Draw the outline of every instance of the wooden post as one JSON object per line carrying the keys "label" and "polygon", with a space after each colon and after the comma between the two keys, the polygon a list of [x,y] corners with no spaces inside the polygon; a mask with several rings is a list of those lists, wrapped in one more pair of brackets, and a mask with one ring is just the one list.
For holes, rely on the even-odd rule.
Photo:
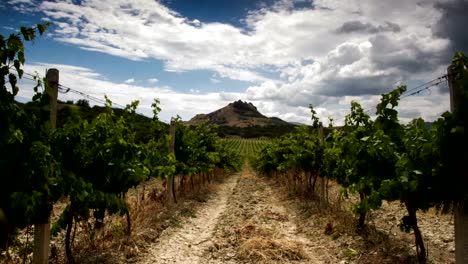
{"label": "wooden post", "polygon": [[455,74],[453,69],[450,65],[447,70],[447,78],[449,87],[450,95],[450,111],[456,115],[458,114],[459,109],[461,105],[461,99],[463,98],[462,91],[462,87],[459,87],[455,81],[454,77]]}
{"label": "wooden post", "polygon": [[[49,218],[44,221],[46,223],[35,223],[34,228],[34,239],[33,262],[35,264],[44,264],[48,263],[49,251],[50,229],[50,222]],[[49,94],[50,104],[50,111],[51,133],[56,129],[57,111],[58,83],[59,85],[59,71],[56,69],[49,69],[46,74],[47,83],[46,90]]]}
{"label": "wooden post", "polygon": [[455,239],[455,263],[459,264],[462,263],[468,263],[468,213],[467,206],[463,203],[455,207],[454,212]]}
{"label": "wooden post", "polygon": [[[463,201],[454,208],[454,216],[455,238],[455,263],[459,264],[464,263],[468,263],[468,205],[467,207]],[[459,116],[460,112],[459,110],[463,96],[462,92],[463,88],[454,80],[454,74],[453,69],[450,65],[447,70],[448,76],[448,81],[450,92],[450,109],[452,113],[454,113],[456,118],[461,118]],[[464,127],[467,124],[463,124]]]}
{"label": "wooden post", "polygon": [[56,69],[49,69],[46,74],[46,78],[48,83],[49,91],[50,105],[51,110],[50,111],[51,133],[56,130],[57,112],[57,103],[58,93],[59,75],[59,71]]}
{"label": "wooden post", "polygon": [[[175,176],[170,174],[167,180],[167,200],[169,204],[177,203],[175,193]],[[175,156],[175,137],[176,125],[175,121],[171,119],[170,128],[170,138],[169,153],[171,153]]]}

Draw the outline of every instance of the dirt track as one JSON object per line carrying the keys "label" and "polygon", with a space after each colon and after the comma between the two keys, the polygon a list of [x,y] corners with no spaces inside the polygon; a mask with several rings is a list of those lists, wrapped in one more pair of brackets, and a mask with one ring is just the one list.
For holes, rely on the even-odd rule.
{"label": "dirt track", "polygon": [[[209,264],[228,263],[347,263],[411,263],[416,262],[412,248],[412,235],[399,232],[393,229],[394,223],[383,223],[371,221],[377,230],[368,237],[358,235],[352,231],[352,213],[349,221],[339,221],[336,217],[349,218],[347,213],[336,214],[316,211],[314,202],[307,200],[298,200],[294,195],[290,196],[275,183],[264,178],[256,176],[247,165],[241,172],[233,175],[219,185],[206,202],[194,209],[191,215],[182,219],[180,224],[167,228],[155,242],[148,246],[149,250],[138,257],[138,263],[205,263]],[[444,245],[435,247],[433,242],[441,239],[428,236],[428,244],[432,254],[430,263],[453,263],[453,254],[445,248],[451,245],[449,239],[445,239]],[[453,228],[447,216],[441,216],[427,213],[420,217],[423,228],[440,222],[445,229]],[[398,219],[400,211],[393,204],[385,206],[375,214],[392,215],[392,219]],[[332,224],[333,230],[327,234],[327,223]],[[434,236],[437,232],[428,228],[426,232]],[[383,238],[376,239],[373,234]],[[383,220],[388,218],[380,216]]]}
{"label": "dirt track", "polygon": [[[281,204],[269,186],[263,181],[245,168],[242,172],[234,175],[224,182],[205,204],[198,209],[192,217],[185,218],[180,225],[168,228],[152,246],[150,251],[146,255],[141,257],[139,263],[240,263],[253,261],[258,262],[276,262],[281,263],[293,261],[297,263],[322,263],[313,252],[313,246],[310,240],[297,234],[293,216]],[[257,246],[272,242],[264,249]],[[262,258],[261,254],[269,255]]]}
{"label": "dirt track", "polygon": [[255,175],[249,167],[245,167],[232,194],[230,201],[225,212],[219,219],[214,235],[214,247],[210,249],[203,263],[327,263],[331,256],[319,255],[316,252],[323,252],[318,245],[298,232],[295,213],[289,210],[280,199],[281,195],[276,191],[272,190],[265,180]]}
{"label": "dirt track", "polygon": [[199,208],[193,217],[184,220],[180,226],[167,228],[160,237],[159,242],[155,243],[148,255],[142,258],[144,260],[139,263],[199,263],[205,251],[212,243],[212,234],[221,213],[225,211],[228,198],[236,184],[240,174],[235,174],[223,183],[214,195],[204,205]]}

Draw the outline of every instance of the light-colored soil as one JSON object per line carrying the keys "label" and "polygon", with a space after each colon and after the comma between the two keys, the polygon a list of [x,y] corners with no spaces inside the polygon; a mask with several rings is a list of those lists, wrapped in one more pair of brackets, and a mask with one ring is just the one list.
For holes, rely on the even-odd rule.
{"label": "light-colored soil", "polygon": [[277,263],[331,263],[322,259],[337,260],[323,252],[320,256],[315,253],[322,246],[298,233],[294,215],[282,204],[275,192],[263,179],[256,176],[247,167],[240,173],[232,176],[221,185],[218,189],[207,201],[205,205],[200,206],[194,214],[181,221],[180,225],[170,227],[163,232],[157,241],[150,246],[151,250],[139,257],[141,264],[152,263]]}
{"label": "light-colored soil", "polygon": [[202,263],[325,263],[325,259],[334,259],[333,256],[329,256],[317,254],[319,245],[297,232],[297,226],[295,222],[296,215],[287,208],[279,198],[278,193],[269,186],[264,179],[258,177],[251,172],[248,167],[245,167],[240,178],[238,184],[234,190],[226,211],[221,217],[214,234],[215,244],[209,251]]}
{"label": "light-colored soil", "polygon": [[213,195],[209,199],[204,205],[200,206],[194,214],[183,220],[179,225],[170,227],[163,231],[158,240],[152,245],[148,253],[140,258],[139,263],[199,263],[206,249],[212,245],[212,234],[220,215],[225,211],[228,199],[239,178],[239,174],[235,174],[225,181]]}
{"label": "light-colored soil", "polygon": [[[401,232],[398,227],[399,219],[405,214],[404,209],[397,203],[384,203],[383,208],[369,215],[369,228],[363,233],[356,233],[354,216],[349,212],[347,200],[334,205],[320,206],[317,201],[300,198],[275,180],[257,176],[246,165],[242,172],[234,175],[222,183],[204,204],[196,208],[191,215],[185,217],[179,224],[167,228],[156,241],[147,246],[148,250],[139,255],[137,263],[193,263],[214,264],[225,263],[229,264],[242,263],[416,263],[413,235]],[[453,263],[453,221],[449,215],[441,216],[431,211],[426,213],[419,213],[419,221],[429,253],[429,263]],[[330,189],[330,201],[338,193]]]}
{"label": "light-colored soil", "polygon": [[[383,203],[381,208],[368,214],[367,227],[362,231],[358,233],[356,229],[356,218],[351,212],[352,201],[356,201],[357,197],[350,197],[349,199],[339,198],[340,188],[337,184],[330,183],[329,194],[329,203],[321,207],[316,198],[315,199],[299,197],[291,188],[287,189],[286,183],[275,180],[269,180],[270,185],[275,189],[284,191],[278,192],[285,206],[297,214],[296,222],[300,233],[315,241],[315,243],[322,245],[318,250],[318,254],[323,251],[334,258],[328,258],[329,263],[417,263],[413,232],[407,233],[400,230],[399,226],[400,220],[406,213],[405,207],[399,202]],[[441,215],[432,209],[427,212],[418,211],[418,222],[428,254],[428,263],[440,263],[449,264],[454,263],[454,231],[453,218],[451,214]]]}

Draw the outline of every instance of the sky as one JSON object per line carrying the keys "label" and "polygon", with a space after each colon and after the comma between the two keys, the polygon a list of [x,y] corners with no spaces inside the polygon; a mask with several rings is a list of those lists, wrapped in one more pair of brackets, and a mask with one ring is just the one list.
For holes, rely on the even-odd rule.
{"label": "sky", "polygon": [[[372,115],[382,93],[389,92],[400,84],[407,85],[409,89],[444,75],[456,50],[468,53],[468,32],[465,27],[468,22],[468,0],[401,0],[385,1],[363,0],[166,0],[75,0],[55,1],[23,0],[1,0],[0,5],[0,34],[7,36],[16,33],[20,26],[32,26],[38,23],[50,22],[50,26],[43,36],[26,45],[26,72],[44,76],[46,69],[57,68],[60,72],[60,84],[97,98],[107,96],[118,105],[125,105],[134,100],[140,100],[138,112],[151,116],[151,104],[155,98],[161,101],[160,119],[166,121],[178,114],[185,121],[200,113],[209,113],[237,100],[252,102],[265,115],[278,117],[291,122],[310,123],[309,103],[313,105],[325,125],[331,116],[337,125],[342,124],[353,100],[361,104]],[[399,108],[400,120],[405,123],[419,116],[430,122],[449,109],[449,95],[446,81],[419,93],[402,99]],[[22,81],[17,100],[28,101],[33,96],[32,82]],[[59,94],[59,101],[89,99],[70,92]],[[90,100],[91,105],[101,103]]]}

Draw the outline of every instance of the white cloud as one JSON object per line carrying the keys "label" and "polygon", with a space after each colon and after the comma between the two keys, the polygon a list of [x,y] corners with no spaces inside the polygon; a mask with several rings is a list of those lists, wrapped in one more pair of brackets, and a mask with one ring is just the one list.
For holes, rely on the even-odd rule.
{"label": "white cloud", "polygon": [[[6,8],[10,8],[14,9],[14,10],[24,14],[26,13],[38,11],[37,7],[40,3],[36,0],[7,0],[3,3],[7,5]],[[1,4],[0,3],[0,8],[4,8],[6,7]]]}
{"label": "white cloud", "polygon": [[217,84],[215,83],[219,83],[222,82],[218,79],[214,78],[210,78],[210,80],[211,82]]}
{"label": "white cloud", "polygon": [[135,81],[135,79],[133,78],[132,78],[125,80],[124,83],[129,84],[136,82]]}
{"label": "white cloud", "polygon": [[[219,92],[203,93],[199,90],[189,89],[189,93],[177,92],[166,86],[156,86],[150,88],[132,84],[116,83],[108,80],[103,76],[87,68],[68,65],[39,63],[25,66],[25,73],[45,73],[45,69],[56,68],[60,70],[60,84],[96,98],[103,99],[105,94],[117,105],[127,105],[133,100],[140,100],[140,106],[138,111],[148,116],[152,116],[151,107],[154,98],[159,98],[162,108],[161,119],[166,121],[179,114],[185,121],[200,113],[208,113],[222,107],[235,100],[247,100],[256,105],[259,111],[267,116],[275,116],[291,122],[310,123],[310,111],[307,103],[312,103],[322,121],[327,125],[328,116],[334,117],[335,124],[342,124],[345,116],[349,111],[351,101],[355,100],[361,104],[363,108],[368,110],[372,116],[375,112],[375,108],[381,97],[376,95],[332,97],[324,96],[311,97],[304,101],[303,107],[290,102],[299,99],[295,97],[291,100],[278,100],[274,98],[266,98],[247,93],[233,93]],[[400,111],[400,121],[407,122],[413,118],[420,117],[429,120],[434,120],[443,112],[448,110],[449,100],[448,94],[441,94],[438,88],[433,88],[419,96],[415,95],[402,99],[399,107]],[[29,81],[21,81],[19,97],[27,99],[32,98],[34,84]],[[59,94],[59,100],[65,101],[70,100],[89,99],[91,105],[102,104],[71,92]],[[273,82],[270,87],[266,85],[260,89],[278,89]],[[299,93],[298,97],[304,96]]]}
{"label": "white cloud", "polygon": [[158,82],[159,80],[156,78],[151,78],[147,80],[149,82],[147,83],[153,84]]}
{"label": "white cloud", "polygon": [[10,31],[17,31],[17,29],[9,26],[2,26],[3,29]]}
{"label": "white cloud", "polygon": [[[433,46],[434,41],[430,27],[440,16],[440,12],[426,4],[420,4],[415,0],[386,4],[369,0],[362,1],[350,0],[345,3],[333,1],[314,1],[315,8],[292,9],[293,1],[280,1],[270,9],[266,8],[251,12],[245,20],[248,30],[221,23],[205,23],[196,19],[191,21],[155,1],[116,2],[109,0],[90,0],[77,5],[67,2],[43,2],[40,7],[47,16],[66,21],[58,23],[57,40],[78,45],[85,49],[103,52],[133,60],[152,58],[163,60],[167,69],[171,71],[181,71],[199,69],[207,69],[215,71],[226,77],[238,80],[259,81],[267,80],[256,69],[268,65],[284,67],[303,59],[319,59],[345,42],[362,43],[369,40],[369,32],[356,32],[349,34],[336,34],[336,29],[351,21],[360,21],[364,25],[370,25],[376,28],[391,25],[402,30],[381,33],[390,36],[388,45],[392,47],[406,36],[410,42],[417,38],[423,50]],[[436,51],[442,47],[435,47],[430,51]]]}
{"label": "white cloud", "polygon": [[[166,86],[157,86],[149,88],[129,83],[118,83],[107,80],[105,77],[88,68],[67,65],[40,63],[33,64],[26,65],[25,72],[30,73],[38,72],[43,77],[46,69],[54,68],[59,69],[60,83],[65,86],[102,100],[106,94],[112,101],[118,105],[125,105],[130,103],[134,100],[140,100],[138,111],[148,116],[152,116],[151,106],[153,99],[158,98],[161,102],[162,111],[160,115],[161,119],[167,121],[179,114],[184,120],[188,120],[198,113],[207,113],[224,106],[231,101],[225,99],[218,93],[202,93],[198,90],[194,90],[188,93],[177,92]],[[18,96],[26,100],[32,98],[34,84],[30,81],[21,81],[20,86],[20,92]],[[61,101],[85,99],[89,100],[91,105],[102,104],[72,92],[58,94]],[[233,98],[240,98],[238,94],[230,93]]]}
{"label": "white cloud", "polygon": [[14,5],[21,4],[33,4],[31,3],[35,1],[27,0],[8,0],[7,2],[10,4]]}
{"label": "white cloud", "polygon": [[[441,10],[434,7],[435,0],[420,1],[414,0],[379,1],[367,0],[314,0],[311,8],[294,9],[294,1],[283,0],[270,7],[265,6],[258,10],[251,10],[244,20],[245,28],[239,28],[223,22],[204,22],[201,18],[189,20],[156,1],[133,1],[89,0],[80,3],[43,1],[38,8],[51,19],[58,22],[57,28],[52,35],[56,40],[79,46],[83,49],[102,52],[132,60],[156,59],[164,62],[164,70],[179,72],[194,70],[213,70],[216,77],[210,78],[211,83],[223,78],[252,82],[245,92],[237,94],[221,93],[199,94],[194,91],[189,94],[172,94],[173,98],[199,101],[202,97],[228,102],[233,98],[250,100],[266,113],[277,114],[292,121],[309,120],[307,109],[309,103],[315,105],[324,119],[331,114],[337,118],[343,117],[349,107],[349,97],[364,102],[377,100],[381,93],[390,91],[396,82],[411,83],[423,82],[441,76],[451,58],[446,56],[450,40],[434,35],[432,29],[441,17]],[[427,103],[435,100],[411,97],[404,99],[415,104],[404,104],[405,114],[418,113],[430,119],[448,107],[447,95],[433,92],[430,97],[435,99],[440,106],[430,108]],[[91,71],[81,71],[80,74],[96,74]],[[269,69],[272,74],[266,74],[264,69]],[[87,76],[94,80],[100,76]],[[180,111],[190,112],[189,108]],[[195,114],[204,110],[196,110]]]}

